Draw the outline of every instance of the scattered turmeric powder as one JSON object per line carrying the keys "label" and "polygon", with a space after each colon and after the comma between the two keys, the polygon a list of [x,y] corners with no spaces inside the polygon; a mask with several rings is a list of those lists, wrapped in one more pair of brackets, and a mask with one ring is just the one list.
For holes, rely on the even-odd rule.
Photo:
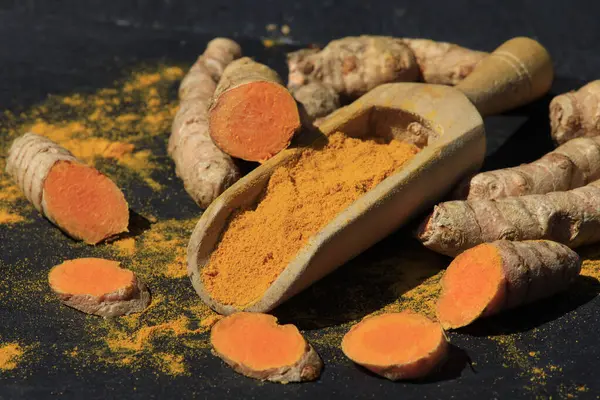
{"label": "scattered turmeric powder", "polygon": [[0,370],[10,370],[15,369],[18,365],[24,353],[24,349],[17,343],[9,343],[0,346]]}
{"label": "scattered turmeric powder", "polygon": [[419,151],[414,145],[393,140],[387,144],[382,138],[357,139],[348,137],[338,132],[328,137],[328,143],[321,149],[307,149],[296,162],[278,167],[269,180],[266,191],[255,207],[240,210],[233,216],[208,264],[200,274],[207,291],[219,302],[243,308],[259,299],[269,286],[279,275],[302,246],[338,213],[399,168]]}
{"label": "scattered turmeric powder", "polygon": [[0,210],[0,224],[13,224],[24,221],[25,218],[23,216],[13,213],[11,213],[5,210]]}

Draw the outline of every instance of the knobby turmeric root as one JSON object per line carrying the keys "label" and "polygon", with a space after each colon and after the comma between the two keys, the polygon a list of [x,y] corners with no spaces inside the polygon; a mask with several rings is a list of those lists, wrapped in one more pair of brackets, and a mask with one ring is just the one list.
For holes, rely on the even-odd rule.
{"label": "knobby turmeric root", "polygon": [[205,208],[226,189],[240,178],[240,172],[231,157],[222,151],[215,145],[210,137],[208,119],[208,108],[218,82],[226,66],[234,60],[242,56],[240,46],[234,41],[224,38],[216,38],[209,42],[205,51],[199,58],[182,81],[179,88],[180,106],[173,123],[168,146],[168,151],[175,163],[177,175],[182,179],[186,190],[196,203]]}
{"label": "knobby turmeric root", "polygon": [[315,380],[319,377],[322,367],[322,362],[319,356],[294,325],[278,325],[275,317],[267,314],[238,312],[219,320],[213,327],[211,331],[211,343],[215,354],[222,359],[237,372],[246,376],[257,379],[283,383]]}
{"label": "knobby turmeric root", "polygon": [[430,216],[422,223],[417,232],[418,239],[428,248],[440,253],[453,256],[482,243],[504,239],[511,240],[528,240],[547,239],[562,243],[571,248],[600,241],[600,180],[596,180],[588,185],[565,192],[553,192],[542,195],[532,195],[494,200],[481,199],[462,201],[449,201],[437,205]]}
{"label": "knobby turmeric root", "polygon": [[291,93],[283,86],[277,73],[265,65],[245,57],[228,64],[217,86],[209,111],[210,134],[214,142],[221,150],[234,157],[250,161],[265,161],[287,147],[293,136],[301,127],[299,109]]}
{"label": "knobby turmeric root", "polygon": [[86,313],[106,317],[120,316],[143,311],[150,303],[151,297],[147,287],[132,271],[121,268],[119,262],[96,258],[81,258],[67,261],[52,268],[48,275],[49,284],[52,290],[65,305]]}
{"label": "knobby turmeric root", "polygon": [[460,184],[455,192],[454,197],[460,199],[496,199],[513,196],[520,196],[532,194],[541,194],[558,191],[564,191],[580,187],[600,178],[600,136],[593,138],[578,138],[571,140],[534,162],[516,167],[480,173]]}
{"label": "knobby turmeric root", "polygon": [[589,137],[600,136],[600,79],[587,84],[576,91],[572,91],[555,97],[550,104],[550,113],[551,135],[556,143],[561,144],[577,137]]}
{"label": "knobby turmeric root", "polygon": [[16,182],[30,202],[47,218],[70,236],[90,244],[96,244],[108,238],[128,230],[129,214],[128,205],[121,190],[107,177],[95,169],[80,162],[70,152],[46,138],[32,133],[26,133],[14,141],[9,150],[6,165],[6,171]]}
{"label": "knobby turmeric root", "polygon": [[477,51],[462,47],[452,43],[440,42],[424,39],[411,39],[407,38],[401,40],[413,51],[421,73],[421,80],[427,83],[451,85],[456,85],[469,75],[480,61],[488,55],[488,53]]}
{"label": "knobby turmeric root", "polygon": [[389,313],[367,318],[352,327],[342,340],[342,349],[345,355],[356,363],[379,375],[391,380],[424,378],[445,361],[449,350],[449,346],[440,325],[421,315],[406,311],[399,313]]}
{"label": "knobby turmeric root", "polygon": [[306,114],[311,122],[317,123],[318,120],[328,115],[340,107],[340,101],[338,93],[330,86],[319,82],[312,82],[299,87],[291,92],[295,99],[303,105]]}
{"label": "knobby turmeric root", "polygon": [[581,262],[577,254],[566,246],[552,241],[534,241],[514,242],[502,240],[491,243],[481,244],[462,253],[452,261],[441,281],[442,291],[437,304],[437,315],[444,329],[458,328],[468,325],[480,317],[496,314],[503,310],[512,308],[547,297],[566,289],[580,272]]}

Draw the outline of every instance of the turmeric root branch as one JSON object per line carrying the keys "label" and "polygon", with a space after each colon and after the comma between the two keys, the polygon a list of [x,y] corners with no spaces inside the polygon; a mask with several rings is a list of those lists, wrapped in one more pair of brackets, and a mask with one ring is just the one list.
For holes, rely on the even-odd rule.
{"label": "turmeric root branch", "polygon": [[576,91],[569,92],[555,97],[550,104],[550,113],[551,133],[553,138],[556,143],[561,144],[578,137],[591,137],[600,136],[600,79],[587,84]]}

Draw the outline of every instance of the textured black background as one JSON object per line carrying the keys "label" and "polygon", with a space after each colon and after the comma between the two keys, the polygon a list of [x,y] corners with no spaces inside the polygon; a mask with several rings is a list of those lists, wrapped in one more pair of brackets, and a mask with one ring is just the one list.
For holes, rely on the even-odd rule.
{"label": "textured black background", "polygon": [[[143,62],[166,61],[190,63],[202,51],[207,40],[219,34],[241,40],[245,53],[267,62],[284,72],[284,49],[265,51],[259,41],[268,23],[289,24],[294,44],[325,43],[334,38],[365,33],[432,38],[490,51],[509,37],[524,35],[536,38],[548,48],[555,61],[556,79],[550,95],[532,105],[503,116],[486,119],[486,128],[494,148],[502,141],[492,138],[513,136],[485,162],[488,169],[533,160],[551,147],[548,137],[547,106],[551,96],[600,77],[600,2],[596,1],[376,1],[184,1],[180,0],[96,1],[0,1],[0,109],[20,110],[44,99],[47,95],[90,90],[108,86],[128,67]],[[198,377],[169,378],[144,371],[131,375],[121,370],[74,372],[50,361],[20,379],[0,379],[0,399],[43,397],[61,395],[68,398],[196,397],[201,398],[289,398],[376,397],[429,398],[507,398],[564,397],[568,392],[584,398],[596,398],[599,392],[600,350],[597,345],[600,314],[600,302],[594,296],[599,288],[594,284],[595,293],[571,293],[552,299],[543,306],[533,305],[509,316],[493,319],[486,329],[496,326],[497,333],[520,332],[518,349],[543,349],[538,365],[560,365],[561,371],[548,375],[543,385],[530,382],[530,376],[517,369],[503,367],[505,350],[476,332],[451,337],[475,361],[475,365],[420,384],[393,383],[370,376],[347,362],[329,362],[321,378],[317,383],[287,386],[262,384],[236,375],[211,356],[199,359],[194,371],[200,371]],[[8,241],[8,231],[0,229],[0,250],[6,266],[32,251],[33,243]],[[30,316],[7,309],[5,304],[0,307],[0,333],[31,328]],[[51,343],[62,338],[57,337],[50,323],[34,328]],[[333,349],[323,354],[326,361],[341,358]],[[394,245],[390,239],[376,246],[378,252]],[[586,385],[588,392],[574,391],[576,385]],[[37,251],[51,251],[52,247],[41,244]],[[527,332],[536,326],[535,335]],[[373,250],[362,257],[373,256]]]}

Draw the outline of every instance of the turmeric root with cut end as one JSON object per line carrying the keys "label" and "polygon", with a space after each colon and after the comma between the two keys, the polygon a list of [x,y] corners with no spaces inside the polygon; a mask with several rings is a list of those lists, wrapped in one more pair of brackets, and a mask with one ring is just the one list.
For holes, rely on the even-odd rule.
{"label": "turmeric root with cut end", "polygon": [[48,275],[49,284],[52,290],[65,305],[86,313],[106,317],[120,316],[143,311],[150,303],[151,299],[149,290],[143,282],[139,280],[132,271],[121,268],[119,262],[96,258],[81,258],[67,261],[52,268]]}
{"label": "turmeric root with cut end", "polygon": [[16,182],[30,202],[47,218],[70,236],[90,244],[96,244],[115,235],[128,231],[129,215],[128,205],[122,192],[110,179],[95,169],[80,162],[70,152],[46,138],[32,133],[27,133],[15,140],[9,150],[6,166],[6,171]]}
{"label": "turmeric root with cut end", "polygon": [[175,163],[177,175],[182,179],[186,190],[196,203],[205,209],[220,194],[240,178],[240,172],[231,157],[222,151],[215,145],[210,137],[208,119],[208,108],[218,82],[226,66],[234,60],[242,56],[240,46],[232,40],[223,38],[216,38],[209,42],[205,51],[199,58],[182,81],[179,89],[180,107],[174,119],[169,140],[168,151]]}
{"label": "turmeric root with cut end", "polygon": [[600,136],[595,138],[578,138],[571,140],[534,162],[516,167],[485,172],[478,174],[459,185],[454,197],[460,199],[497,199],[507,197],[534,194],[541,194],[558,191],[564,191],[580,187],[600,178]]}
{"label": "turmeric root with cut end", "polygon": [[342,340],[342,349],[345,355],[356,363],[379,375],[391,380],[414,379],[425,377],[442,364],[448,356],[449,346],[440,325],[421,315],[411,312],[406,311],[399,313],[389,313],[366,318],[352,327]]}
{"label": "turmeric root with cut end", "polygon": [[425,83],[452,85],[456,85],[471,73],[477,64],[489,53],[472,50],[452,43],[441,42],[425,39],[413,39],[407,38],[402,40],[413,52],[416,58],[417,63],[421,72],[421,78]]}
{"label": "turmeric root with cut end", "polygon": [[209,111],[210,135],[216,145],[222,150],[231,156],[249,161],[265,161],[287,147],[294,135],[301,127],[298,106],[290,92],[281,84],[281,80],[275,71],[264,65],[245,57],[230,63],[223,73],[215,92]]}
{"label": "turmeric root with cut end", "polygon": [[353,99],[382,84],[391,82],[414,81],[418,79],[419,71],[414,54],[409,47],[400,40],[392,37],[363,35],[358,37],[348,37],[330,42],[323,50],[311,49],[305,49],[287,54],[289,71],[288,86],[292,91],[311,82],[318,82],[330,86],[343,97]]}
{"label": "turmeric root with cut end", "polygon": [[418,239],[428,248],[440,253],[453,256],[482,243],[504,239],[511,240],[528,240],[547,239],[562,243],[571,248],[600,241],[600,180],[596,180],[588,185],[568,191],[491,200],[484,199],[461,201],[449,201],[437,205],[430,216],[422,223],[417,232]]}
{"label": "turmeric root with cut end", "polygon": [[211,343],[213,347],[213,352],[239,373],[252,378],[282,383],[308,381],[318,379],[322,368],[322,362],[319,356],[294,325],[278,325],[275,317],[267,314],[238,312],[219,320],[213,327],[211,331]]}
{"label": "turmeric root with cut end", "polygon": [[578,90],[569,92],[555,97],[551,102],[549,107],[550,115],[551,133],[552,137],[557,144],[561,144],[578,137],[589,137],[600,136],[600,80],[596,80],[585,85]]}
{"label": "turmeric root with cut end", "polygon": [[480,317],[496,314],[503,310],[509,309],[547,297],[566,289],[581,271],[581,260],[577,254],[566,246],[552,241],[534,241],[514,242],[501,240],[491,243],[481,244],[462,253],[453,260],[441,280],[442,292],[437,304],[437,314],[441,324],[446,329],[458,328],[468,325]]}

